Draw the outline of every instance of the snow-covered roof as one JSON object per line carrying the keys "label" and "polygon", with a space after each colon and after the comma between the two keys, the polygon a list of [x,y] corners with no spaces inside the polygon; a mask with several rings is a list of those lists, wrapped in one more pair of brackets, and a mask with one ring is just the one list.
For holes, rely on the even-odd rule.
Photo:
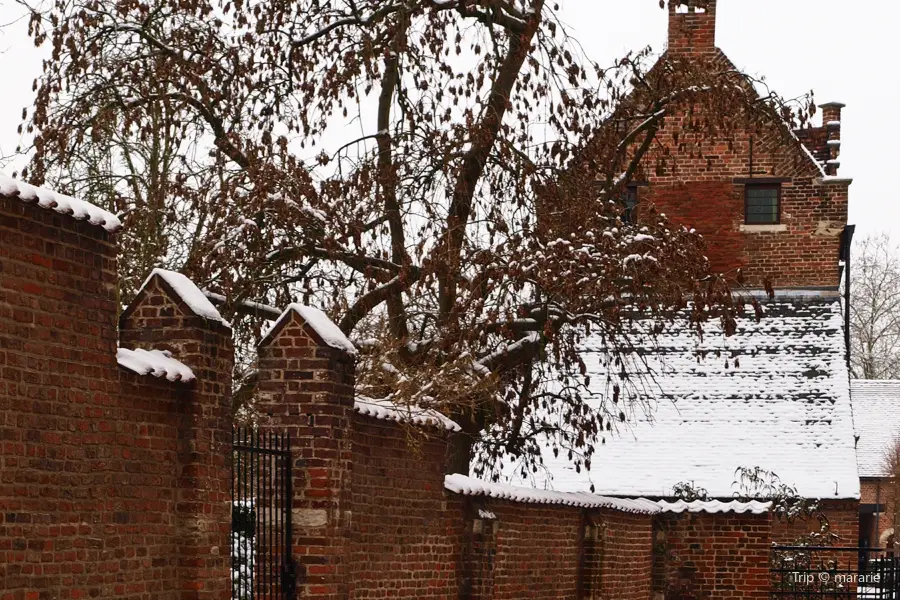
{"label": "snow-covered roof", "polygon": [[409,422],[419,425],[427,425],[454,432],[462,431],[457,423],[435,410],[422,408],[414,406],[400,406],[387,400],[357,396],[355,399],[354,408],[358,413],[381,420],[400,422]]}
{"label": "snow-covered roof", "polygon": [[223,318],[204,293],[198,288],[194,282],[184,275],[173,271],[155,268],[141,286],[139,293],[145,288],[154,277],[158,276],[165,281],[172,290],[188,307],[196,315],[213,321],[217,321],[230,328],[231,324]]}
{"label": "snow-covered roof", "polygon": [[326,314],[317,308],[294,303],[288,306],[277,320],[263,337],[262,343],[289,318],[292,313],[297,313],[306,324],[310,326],[326,345],[343,351],[351,355],[357,355],[357,349],[336,324],[334,324]]}
{"label": "snow-covered roof", "polygon": [[26,203],[36,203],[39,207],[59,213],[72,216],[75,220],[85,220],[94,225],[102,226],[105,230],[112,233],[123,227],[121,221],[113,214],[90,203],[16,180],[0,172],[0,196],[15,197]]}
{"label": "snow-covered roof", "polygon": [[[735,484],[738,468],[760,468],[776,474],[782,483],[795,487],[806,498],[859,498],[859,488],[840,302],[835,292],[780,297],[763,302],[764,316],[758,324],[750,308],[748,316],[739,318],[736,335],[725,337],[716,323],[708,323],[702,340],[690,331],[686,317],[667,324],[655,342],[642,332],[650,325],[640,320],[633,325],[632,340],[647,365],[635,360],[639,372],[652,369],[656,380],[636,384],[640,402],[626,409],[625,420],[598,445],[589,466],[578,471],[563,451],[556,458],[548,441],[543,455],[546,468],[523,480],[511,466],[507,472],[510,482],[567,492],[593,491],[603,495],[631,497],[672,497],[675,484],[686,483],[706,490],[711,498],[727,499],[745,491]],[[584,342],[582,355],[592,387],[586,401],[595,406],[612,391],[605,386],[607,378],[602,339],[592,338]]]}
{"label": "snow-covered roof", "polygon": [[117,361],[119,365],[139,375],[152,375],[158,378],[164,377],[170,381],[192,382],[195,378],[191,369],[179,361],[173,358],[170,352],[157,350],[131,349],[119,348],[117,352]]}
{"label": "snow-covered roof", "polygon": [[455,493],[468,496],[482,496],[524,503],[546,504],[570,506],[585,508],[608,508],[630,513],[653,514],[661,512],[661,508],[654,501],[643,499],[627,499],[611,498],[589,493],[570,493],[536,489],[497,483],[490,483],[459,474],[445,476],[445,489]]}
{"label": "snow-covered roof", "polygon": [[860,477],[880,477],[887,476],[886,454],[892,446],[900,440],[900,381],[851,380],[851,393],[855,429],[859,439],[857,445],[857,458]]}

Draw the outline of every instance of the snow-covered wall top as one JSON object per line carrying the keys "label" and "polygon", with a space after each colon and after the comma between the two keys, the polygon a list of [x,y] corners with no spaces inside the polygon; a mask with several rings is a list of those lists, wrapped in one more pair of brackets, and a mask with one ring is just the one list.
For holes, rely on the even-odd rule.
{"label": "snow-covered wall top", "polygon": [[851,380],[851,394],[855,429],[859,439],[857,446],[857,457],[860,477],[883,477],[889,475],[886,460],[886,454],[900,439],[900,381],[885,381]]}
{"label": "snow-covered wall top", "polygon": [[13,179],[0,172],[0,196],[16,197],[26,203],[36,203],[39,207],[59,213],[72,216],[75,220],[85,220],[94,225],[101,226],[109,232],[114,232],[122,228],[122,223],[115,215],[90,203]]}
{"label": "snow-covered wall top", "polygon": [[459,474],[445,476],[445,489],[455,493],[468,496],[482,496],[525,503],[561,505],[585,508],[608,508],[630,513],[653,514],[661,512],[661,508],[654,501],[643,499],[626,499],[610,498],[588,493],[570,493],[536,489],[497,483],[490,483]]}
{"label": "snow-covered wall top", "polygon": [[172,357],[170,352],[157,350],[130,349],[120,348],[117,352],[117,361],[119,365],[140,375],[152,375],[158,378],[164,377],[170,381],[190,382],[194,380],[195,376],[190,368]]}
{"label": "snow-covered wall top", "polygon": [[490,483],[459,474],[445,476],[445,488],[454,493],[469,496],[482,496],[522,503],[551,504],[587,508],[606,508],[630,513],[647,514],[670,513],[734,513],[765,514],[772,509],[772,502],[751,501],[749,502],[733,501],[724,502],[715,500],[709,501],[678,502],[656,501],[643,498],[612,498],[584,492],[562,492],[530,488],[497,483]]}
{"label": "snow-covered wall top", "polygon": [[747,502],[735,501],[723,501],[713,500],[711,501],[697,501],[689,502],[681,501],[673,502],[661,501],[657,502],[664,513],[717,513],[764,514],[769,512],[773,506],[772,502],[751,501]]}
{"label": "snow-covered wall top", "polygon": [[399,406],[389,401],[357,396],[355,399],[354,408],[358,413],[378,419],[399,422],[409,422],[414,424],[431,426],[450,431],[456,432],[461,431],[461,427],[455,422],[437,411],[413,406]]}
{"label": "snow-covered wall top", "polygon": [[221,323],[227,327],[231,327],[230,323],[225,320],[203,292],[188,278],[182,274],[155,267],[139,289],[143,290],[156,275],[162,278],[182,301],[186,304],[195,315]]}
{"label": "snow-covered wall top", "polygon": [[[555,457],[549,439],[543,454],[546,469],[524,480],[511,466],[507,472],[510,483],[570,492],[590,491],[609,496],[671,498],[676,484],[687,483],[706,490],[710,498],[729,499],[739,492],[759,497],[765,494],[736,484],[738,468],[760,468],[776,474],[782,483],[796,487],[801,497],[858,499],[859,487],[840,301],[834,294],[800,294],[763,302],[764,316],[758,324],[752,314],[738,319],[737,334],[726,338],[715,323],[707,324],[703,339],[691,332],[686,319],[667,324],[654,343],[644,332],[649,324],[637,322],[631,337],[646,364],[637,359],[632,364],[645,378],[635,389],[639,401],[625,408],[625,420],[598,445],[589,467],[578,472],[562,451]],[[583,345],[583,356],[592,387],[588,402],[596,406],[613,391],[606,387],[607,373],[602,339],[591,338]]]}

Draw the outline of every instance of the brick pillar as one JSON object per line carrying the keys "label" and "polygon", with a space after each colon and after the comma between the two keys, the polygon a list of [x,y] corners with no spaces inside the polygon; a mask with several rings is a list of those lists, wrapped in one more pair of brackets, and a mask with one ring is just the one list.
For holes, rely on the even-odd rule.
{"label": "brick pillar", "polygon": [[223,320],[209,317],[215,310],[198,313],[197,298],[203,294],[184,277],[174,273],[155,271],[120,318],[121,347],[168,350],[195,373],[196,382],[179,404],[178,485],[175,508],[179,530],[178,553],[178,574],[181,600],[228,600],[231,596],[230,550],[231,504],[231,438],[232,424],[231,383],[234,354],[230,327]]}
{"label": "brick pillar", "polygon": [[257,407],[262,427],[290,433],[293,452],[293,551],[297,566],[298,598],[349,599],[349,557],[351,457],[351,432],[354,401],[355,351],[337,327],[318,310],[292,304],[259,345],[259,373]]}
{"label": "brick pillar", "polygon": [[839,158],[841,150],[841,125],[842,109],[846,106],[838,102],[832,102],[820,105],[823,116],[823,124],[826,129],[829,151],[829,159],[826,165],[826,172],[832,176],[837,176],[840,165]]}

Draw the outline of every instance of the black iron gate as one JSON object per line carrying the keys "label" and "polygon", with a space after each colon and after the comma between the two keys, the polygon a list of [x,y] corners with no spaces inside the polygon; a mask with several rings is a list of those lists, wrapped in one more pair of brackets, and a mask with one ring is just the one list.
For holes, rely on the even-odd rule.
{"label": "black iron gate", "polygon": [[870,600],[900,600],[900,556],[878,548],[794,546],[773,546],[771,562],[771,598],[786,600],[813,599]]}
{"label": "black iron gate", "polygon": [[235,429],[233,433],[231,553],[232,563],[232,600],[295,600],[295,573],[291,550],[292,529],[291,514],[292,485],[290,439],[285,434],[263,433],[245,429]]}

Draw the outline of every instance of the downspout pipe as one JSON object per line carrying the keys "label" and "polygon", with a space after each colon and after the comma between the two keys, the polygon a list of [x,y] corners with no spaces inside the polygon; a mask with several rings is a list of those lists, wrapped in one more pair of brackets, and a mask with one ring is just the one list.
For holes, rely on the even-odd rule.
{"label": "downspout pipe", "polygon": [[856,225],[847,225],[842,233],[841,238],[840,260],[844,263],[843,271],[844,285],[844,328],[846,359],[849,369],[851,354],[851,339],[850,334],[851,312],[851,250],[853,237],[855,233]]}

